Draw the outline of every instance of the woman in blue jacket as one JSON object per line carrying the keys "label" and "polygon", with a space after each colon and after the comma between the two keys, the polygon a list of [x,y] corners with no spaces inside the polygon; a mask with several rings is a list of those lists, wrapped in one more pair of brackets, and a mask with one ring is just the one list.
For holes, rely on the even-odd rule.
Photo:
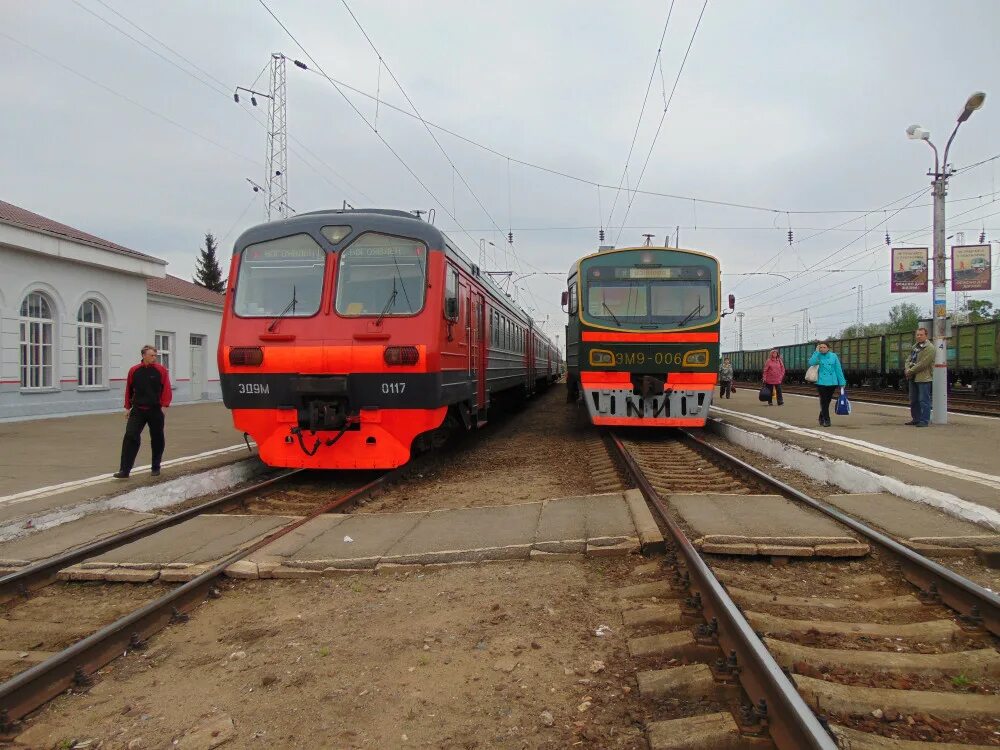
{"label": "woman in blue jacket", "polygon": [[829,406],[837,387],[846,387],[846,381],[839,358],[836,353],[830,350],[828,343],[824,341],[819,343],[816,350],[809,360],[809,366],[818,365],[818,377],[816,383],[820,401],[820,409],[819,422],[820,426],[831,426]]}

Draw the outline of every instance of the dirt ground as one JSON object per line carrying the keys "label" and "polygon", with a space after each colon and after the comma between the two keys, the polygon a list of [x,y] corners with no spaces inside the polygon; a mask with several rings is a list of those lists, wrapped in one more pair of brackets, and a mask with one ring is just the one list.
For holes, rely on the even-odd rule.
{"label": "dirt ground", "polygon": [[[61,696],[39,712],[19,738],[22,746],[37,748],[70,747],[73,739],[90,748],[210,748],[217,742],[228,748],[492,748],[645,747],[635,684],[613,591],[639,559],[576,562],[497,563],[443,568],[432,572],[288,581],[231,582],[221,599],[204,603],[185,625],[174,626],[154,638],[149,648],[113,662],[88,693]],[[612,629],[601,637],[594,634],[601,624]]]}
{"label": "dirt ground", "polygon": [[587,494],[593,491],[589,473],[581,458],[585,444],[599,439],[597,431],[579,416],[582,409],[565,404],[565,385],[556,384],[517,413],[502,416],[479,434],[462,439],[444,449],[421,473],[410,476],[405,485],[397,485],[363,507],[360,512],[388,512],[516,504],[578,494]]}

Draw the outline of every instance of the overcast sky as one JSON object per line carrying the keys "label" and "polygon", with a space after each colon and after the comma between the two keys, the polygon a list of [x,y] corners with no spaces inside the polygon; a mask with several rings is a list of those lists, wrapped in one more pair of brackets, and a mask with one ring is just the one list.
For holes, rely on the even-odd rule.
{"label": "overcast sky", "polygon": [[[932,2],[710,0],[694,35],[703,0],[676,0],[656,69],[657,49],[671,2],[349,2],[364,29],[425,119],[499,152],[501,157],[437,131],[457,175],[419,120],[379,106],[377,130],[436,197],[430,196],[362,120],[375,120],[375,101],[345,90],[361,117],[323,76],[288,65],[289,204],[298,211],[352,205],[437,210],[436,222],[474,259],[482,237],[493,242],[486,267],[516,270],[518,299],[555,334],[563,332],[559,298],[572,260],[596,249],[601,225],[618,246],[640,244],[646,231],[660,244],[679,224],[681,245],[718,255],[724,267],[724,291],[737,293],[747,348],[790,342],[804,307],[820,336],[835,333],[856,318],[856,286],[864,285],[865,322],[883,320],[892,304],[908,300],[929,308],[929,295],[888,295],[886,238],[929,246],[931,150],[905,136],[905,127],[919,122],[942,149],[969,93],[987,91],[986,105],[961,127],[949,160],[960,168],[1000,154],[1000,4],[996,0]],[[0,66],[4,73],[0,198],[168,261],[168,272],[189,279],[206,230],[221,238],[226,260],[240,231],[264,220],[264,201],[245,180],[264,181],[266,109],[233,103],[232,87],[251,85],[274,51],[305,60],[306,55],[256,0],[209,3],[193,0],[0,0]],[[409,111],[408,104],[342,3],[265,0],[327,75]],[[948,231],[1000,239],[999,158],[955,176],[950,183]],[[654,77],[627,175],[633,188],[649,155],[639,188],[698,200],[639,195],[617,192],[651,72]],[[583,179],[573,180],[519,164],[506,156]],[[733,318],[725,319],[724,348],[735,344]],[[676,88],[658,137],[650,147],[675,80]],[[147,50],[97,17],[103,17],[162,55]],[[758,206],[765,211],[713,205],[710,200]],[[503,234],[514,231],[513,255],[505,255]],[[143,30],[202,69],[193,69]],[[998,292],[973,295],[1000,302]]]}

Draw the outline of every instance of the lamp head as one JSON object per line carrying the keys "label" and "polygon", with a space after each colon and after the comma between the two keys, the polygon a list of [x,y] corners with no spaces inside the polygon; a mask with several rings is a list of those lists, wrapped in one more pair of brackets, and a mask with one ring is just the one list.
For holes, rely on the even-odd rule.
{"label": "lamp head", "polygon": [[971,115],[975,111],[981,108],[985,100],[986,94],[983,92],[974,92],[968,99],[962,112],[957,119],[959,123],[966,121]]}
{"label": "lamp head", "polygon": [[918,140],[929,140],[930,136],[930,132],[924,129],[917,124],[913,124],[906,129],[906,131],[908,138]]}

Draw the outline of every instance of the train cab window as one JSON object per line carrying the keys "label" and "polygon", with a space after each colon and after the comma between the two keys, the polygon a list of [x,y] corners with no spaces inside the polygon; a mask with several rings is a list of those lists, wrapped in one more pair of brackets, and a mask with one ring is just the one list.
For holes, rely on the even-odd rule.
{"label": "train cab window", "polygon": [[576,316],[578,305],[578,296],[577,285],[574,281],[569,288],[569,297],[568,312],[570,316]]}
{"label": "train cab window", "polygon": [[450,320],[457,320],[459,317],[459,293],[458,270],[448,267],[446,271],[445,297],[444,300],[444,317]]}
{"label": "train cab window", "polygon": [[324,275],[325,253],[312,237],[306,234],[298,234],[247,246],[241,253],[234,309],[236,315],[244,317],[272,317],[280,315],[287,317],[313,316],[319,309]]}
{"label": "train cab window", "polygon": [[425,287],[427,250],[425,244],[417,240],[366,232],[355,240],[340,254],[336,300],[336,311],[343,316],[390,316],[411,315],[423,309]]}

